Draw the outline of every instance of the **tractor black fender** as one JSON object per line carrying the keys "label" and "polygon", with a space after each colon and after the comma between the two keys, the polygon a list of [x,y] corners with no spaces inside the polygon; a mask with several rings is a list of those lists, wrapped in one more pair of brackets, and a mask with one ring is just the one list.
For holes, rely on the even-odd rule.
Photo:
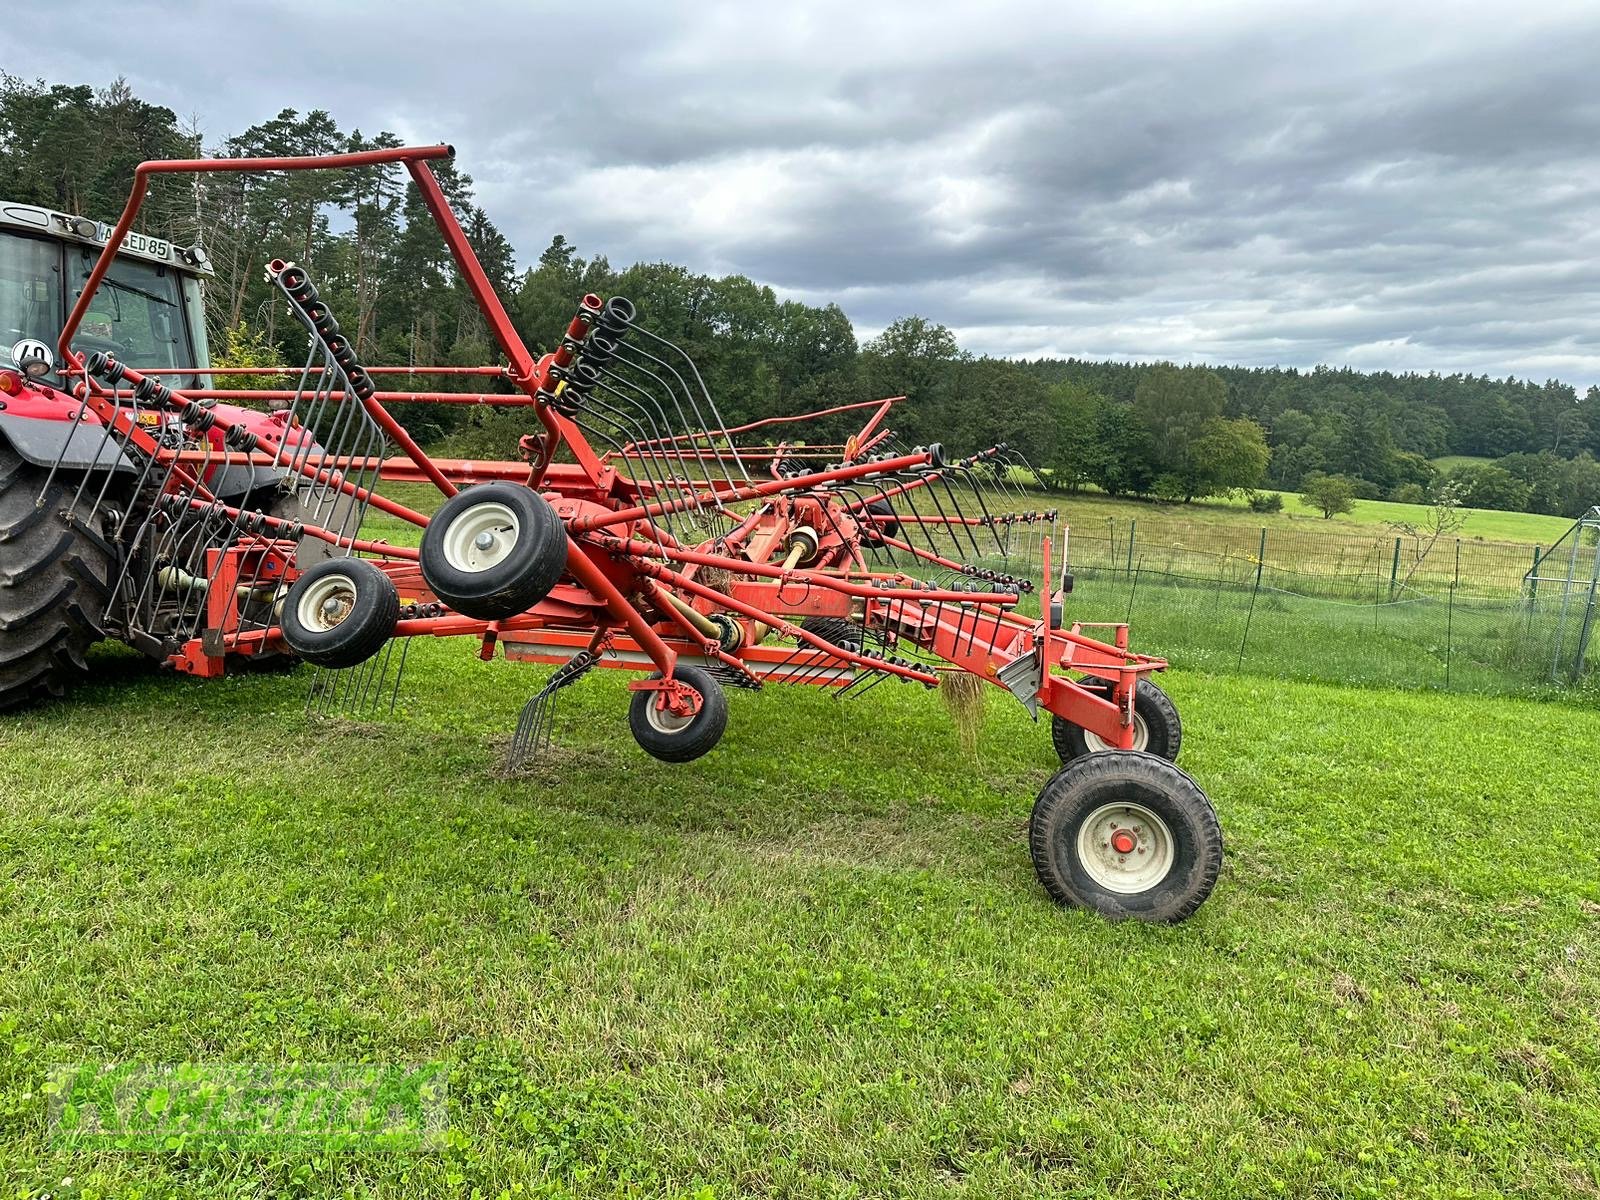
{"label": "tractor black fender", "polygon": [[[39,467],[72,470],[109,470],[126,473],[136,472],[136,466],[105,433],[103,426],[73,421],[47,420],[0,412],[0,443],[8,445],[24,460]],[[291,472],[283,468],[238,466],[225,466],[217,471],[207,487],[218,498],[236,497],[276,484]]]}
{"label": "tractor black fender", "polygon": [[0,439],[26,461],[46,468],[57,467],[73,470],[111,470],[131,473],[136,469],[134,463],[122,454],[117,444],[106,436],[104,426],[73,421],[48,420],[0,412]]}
{"label": "tractor black fender", "polygon": [[220,467],[206,484],[208,490],[217,498],[232,498],[272,486],[291,474],[289,470],[282,468],[238,465]]}

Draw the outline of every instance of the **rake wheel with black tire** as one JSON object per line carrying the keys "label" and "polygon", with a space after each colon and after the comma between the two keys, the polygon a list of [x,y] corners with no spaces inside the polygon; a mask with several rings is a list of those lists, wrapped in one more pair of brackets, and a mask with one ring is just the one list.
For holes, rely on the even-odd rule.
{"label": "rake wheel with black tire", "polygon": [[284,598],[280,626],[283,639],[296,655],[316,665],[331,668],[353,667],[373,657],[393,635],[400,616],[400,599],[393,581],[373,564],[361,559],[349,558],[322,561],[300,574]]}
{"label": "rake wheel with black tire", "polygon": [[[725,732],[728,716],[727,699],[720,684],[701,668],[680,664],[675,668],[674,678],[699,694],[701,701],[699,710],[690,716],[679,715],[662,706],[660,690],[640,690],[633,693],[629,709],[630,730],[640,747],[659,761],[678,763],[691,761],[709,752],[720,740]],[[661,679],[661,673],[655,672],[648,678]]]}
{"label": "rake wheel with black tire", "polygon": [[1061,904],[1089,908],[1108,918],[1171,923],[1190,917],[1213,891],[1224,855],[1221,831],[1212,805],[1195,781],[1169,761],[1145,752],[1111,750],[1082,756],[1065,766],[1045,785],[1034,806],[1029,825],[1030,854],[1038,877],[1049,894]]}
{"label": "rake wheel with black tire", "polygon": [[[884,545],[884,538],[898,538],[901,528],[897,514],[891,504],[885,498],[869,502],[866,506],[867,517],[861,523],[861,540],[868,545]],[[881,521],[873,520],[873,517],[889,518]]]}
{"label": "rake wheel with black tire", "polygon": [[429,521],[421,541],[419,566],[429,589],[456,613],[479,620],[501,620],[524,613],[548,595],[566,569],[568,541],[564,523],[543,496],[522,485],[498,482],[466,487],[443,503]]}
{"label": "rake wheel with black tire", "polygon": [[[1135,691],[1133,720],[1134,734],[1132,749],[1146,752],[1175,762],[1182,744],[1182,726],[1176,706],[1160,687],[1148,679],[1141,679]],[[1087,754],[1103,752],[1115,748],[1096,734],[1057,716],[1052,718],[1051,733],[1053,745],[1063,765]],[[1111,681],[1089,677],[1081,681],[1085,688],[1110,699],[1113,688]]]}

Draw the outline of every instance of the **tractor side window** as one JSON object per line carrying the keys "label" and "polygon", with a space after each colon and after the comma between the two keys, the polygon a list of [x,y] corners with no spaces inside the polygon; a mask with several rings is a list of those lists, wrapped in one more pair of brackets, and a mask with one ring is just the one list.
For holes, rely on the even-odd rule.
{"label": "tractor side window", "polygon": [[22,338],[35,338],[53,347],[59,334],[64,317],[60,296],[60,271],[59,246],[55,243],[18,235],[0,234],[0,361],[10,365],[10,348]]}
{"label": "tractor side window", "polygon": [[[99,350],[114,354],[124,363],[135,368],[165,368],[193,366],[178,274],[165,267],[132,259],[116,258],[90,304],[72,344],[81,351]],[[79,292],[98,256],[87,250],[80,252]]]}

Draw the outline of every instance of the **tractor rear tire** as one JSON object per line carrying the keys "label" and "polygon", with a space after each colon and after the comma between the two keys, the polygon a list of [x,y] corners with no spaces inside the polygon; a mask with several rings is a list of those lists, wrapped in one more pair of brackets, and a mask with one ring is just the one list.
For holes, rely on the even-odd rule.
{"label": "tractor rear tire", "polygon": [[[1147,679],[1141,679],[1136,689],[1134,703],[1134,750],[1150,753],[1175,762],[1182,744],[1182,725],[1175,704],[1159,686]],[[1059,717],[1053,717],[1051,733],[1053,743],[1061,762],[1065,764],[1085,755],[1107,751],[1113,748],[1097,735]],[[1113,685],[1108,681],[1090,677],[1081,681],[1085,688],[1110,696]]]}
{"label": "tractor rear tire", "polygon": [[[639,746],[653,757],[663,762],[680,763],[691,761],[709,752],[720,740],[725,732],[728,716],[727,699],[720,684],[701,668],[680,664],[675,669],[674,678],[698,692],[701,697],[701,708],[688,719],[663,712],[655,706],[660,692],[652,690],[634,691],[629,710],[630,729]],[[662,678],[658,672],[651,675],[652,680]]]}
{"label": "tractor rear tire", "polygon": [[419,567],[430,590],[455,612],[474,619],[492,621],[520,615],[545,598],[566,570],[568,546],[565,524],[542,495],[521,484],[494,482],[465,488],[445,501],[431,518],[421,540]]}
{"label": "tractor rear tire", "polygon": [[1048,893],[1061,904],[1090,908],[1108,918],[1174,923],[1192,916],[1213,890],[1223,861],[1223,838],[1211,803],[1193,779],[1167,760],[1143,752],[1112,750],[1083,756],[1062,768],[1042,789],[1029,820],[1029,847],[1036,873]]}
{"label": "tractor rear tire", "polygon": [[[42,698],[58,698],[87,674],[86,650],[102,638],[114,553],[98,533],[68,518],[78,480],[58,475],[40,495],[49,472],[26,461],[0,442],[0,710],[16,708]],[[99,489],[91,487],[84,490],[91,500]],[[77,511],[86,512],[88,505],[80,503]]]}

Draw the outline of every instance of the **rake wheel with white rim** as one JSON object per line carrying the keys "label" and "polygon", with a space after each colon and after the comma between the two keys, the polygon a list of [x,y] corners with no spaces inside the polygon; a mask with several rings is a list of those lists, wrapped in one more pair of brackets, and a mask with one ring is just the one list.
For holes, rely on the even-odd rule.
{"label": "rake wheel with white rim", "polygon": [[[640,690],[633,693],[629,711],[630,730],[641,748],[658,760],[675,763],[688,762],[705,754],[717,744],[725,732],[728,714],[727,701],[721,685],[703,669],[680,663],[674,670],[674,678],[699,694],[701,702],[699,710],[691,715],[675,713],[661,704],[662,692],[655,690]],[[651,680],[661,678],[660,672],[650,675]]]}
{"label": "rake wheel with white rim", "polygon": [[332,668],[354,667],[375,655],[392,636],[400,616],[400,600],[393,581],[373,564],[360,558],[323,560],[300,574],[282,601],[281,632],[284,641],[297,656],[317,665]]}
{"label": "rake wheel with white rim", "polygon": [[[1175,762],[1182,743],[1182,726],[1176,706],[1163,690],[1150,679],[1141,679],[1135,692],[1133,721],[1134,739],[1132,750],[1147,752]],[[1052,742],[1060,760],[1064,764],[1084,755],[1108,751],[1115,748],[1099,735],[1058,717],[1053,717],[1051,725]],[[1087,676],[1081,682],[1084,687],[1110,699],[1112,686],[1108,681]]]}
{"label": "rake wheel with white rim", "polygon": [[1197,910],[1212,891],[1221,868],[1223,844],[1215,812],[1205,794],[1187,774],[1165,759],[1139,751],[1110,750],[1080,757],[1063,767],[1046,785],[1035,804],[1029,827],[1030,854],[1040,881],[1053,898],[1062,904],[1090,908],[1106,917],[1170,923],[1183,920]]}
{"label": "rake wheel with white rim", "polygon": [[430,590],[456,613],[480,620],[501,620],[521,614],[545,598],[564,573],[567,559],[567,536],[564,524],[544,497],[522,485],[498,482],[466,488],[444,502],[430,520],[421,541],[419,567]]}

